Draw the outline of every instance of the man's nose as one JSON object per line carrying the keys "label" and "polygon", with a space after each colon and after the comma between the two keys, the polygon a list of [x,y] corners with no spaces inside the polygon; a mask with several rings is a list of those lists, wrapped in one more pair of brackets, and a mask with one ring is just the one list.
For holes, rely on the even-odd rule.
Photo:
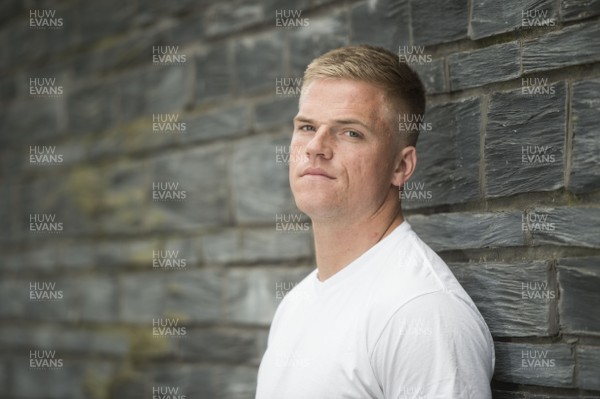
{"label": "man's nose", "polygon": [[322,157],[326,159],[330,159],[333,153],[332,149],[332,145],[331,130],[326,126],[321,126],[315,133],[314,135],[308,143],[306,147],[306,153],[309,158]]}

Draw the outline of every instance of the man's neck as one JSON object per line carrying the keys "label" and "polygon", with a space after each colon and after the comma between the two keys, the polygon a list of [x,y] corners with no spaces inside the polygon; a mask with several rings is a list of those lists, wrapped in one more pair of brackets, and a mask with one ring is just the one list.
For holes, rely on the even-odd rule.
{"label": "man's neck", "polygon": [[318,280],[324,281],[345,267],[392,232],[404,220],[401,209],[396,206],[389,209],[384,209],[372,217],[359,223],[346,223],[334,224],[326,222],[317,222],[313,220],[313,230],[315,242],[316,260],[318,271]]}

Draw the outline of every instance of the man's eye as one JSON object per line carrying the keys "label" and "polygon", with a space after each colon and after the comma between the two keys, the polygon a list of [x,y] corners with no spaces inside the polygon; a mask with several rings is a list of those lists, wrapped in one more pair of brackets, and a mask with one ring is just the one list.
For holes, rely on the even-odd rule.
{"label": "man's eye", "polygon": [[300,127],[300,130],[307,131],[314,131],[314,127],[310,125],[304,125]]}
{"label": "man's eye", "polygon": [[347,136],[351,137],[352,138],[359,138],[361,137],[360,133],[359,133],[355,131],[349,130],[345,132]]}

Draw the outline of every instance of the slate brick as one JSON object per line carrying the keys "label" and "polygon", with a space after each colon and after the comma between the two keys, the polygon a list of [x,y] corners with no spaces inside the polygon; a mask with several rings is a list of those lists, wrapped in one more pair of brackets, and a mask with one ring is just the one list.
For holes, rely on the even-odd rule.
{"label": "slate brick", "polygon": [[431,62],[416,64],[411,64],[410,67],[418,73],[425,89],[426,94],[430,95],[448,91],[448,86],[446,82],[444,67],[444,59],[438,59]]}
{"label": "slate brick", "polygon": [[583,257],[581,258],[567,258],[559,259],[557,268],[560,288],[560,296],[559,309],[561,328],[564,332],[572,334],[593,335],[600,335],[600,315],[592,309],[600,307],[600,294],[597,288],[600,281],[600,257]]}
{"label": "slate brick", "polygon": [[552,315],[552,308],[558,298],[557,290],[550,278],[550,266],[548,262],[540,261],[530,262],[498,263],[450,264],[452,271],[468,294],[473,300],[484,318],[494,337],[516,337],[551,336],[557,332],[557,324]]}
{"label": "slate brick", "polygon": [[600,390],[600,348],[588,346],[577,346],[577,356],[579,363],[579,370],[578,387],[590,390]]}
{"label": "slate brick", "polygon": [[282,269],[255,268],[251,270],[236,268],[228,270],[225,293],[226,319],[231,322],[247,324],[260,324],[267,325],[271,322],[276,309],[283,297],[299,282],[312,271],[306,268]]}
{"label": "slate brick", "polygon": [[521,229],[521,214],[516,212],[508,212],[504,213],[456,213],[438,214],[426,216],[422,215],[413,215],[406,218],[419,236],[433,249],[437,251],[476,248],[520,246],[524,244],[523,235]]}
{"label": "slate brick", "polygon": [[571,346],[564,344],[539,344],[495,342],[496,361],[494,378],[498,381],[530,385],[538,385],[550,387],[572,387],[574,377],[574,361]]}
{"label": "slate brick", "polygon": [[[215,146],[193,148],[187,151],[169,154],[153,158],[151,165],[151,181],[146,186],[144,192],[150,203],[149,210],[144,219],[145,228],[152,230],[162,230],[189,229],[197,227],[223,224],[227,223],[229,219],[227,179],[222,178],[228,174],[229,151],[226,146],[220,144]],[[182,195],[181,200],[167,200],[163,201],[154,199],[155,193],[168,193],[172,195]],[[154,184],[177,184],[177,189],[153,189]]]}
{"label": "slate brick", "polygon": [[[352,7],[351,14],[351,23],[352,29],[349,42],[357,44],[367,43],[384,47],[394,52],[398,52],[398,46],[410,44],[409,2],[397,2],[389,0],[374,2],[361,2]],[[372,28],[377,26],[377,30]]]}
{"label": "slate brick", "polygon": [[244,134],[249,130],[248,122],[248,111],[246,107],[242,106],[232,106],[234,107],[220,108],[209,113],[194,116],[190,115],[181,118],[182,122],[186,123],[186,129],[183,137],[186,142],[193,142],[214,139],[221,139]]}
{"label": "slate brick", "polygon": [[597,117],[600,112],[600,100],[598,94],[600,90],[600,79],[575,82],[572,87],[571,111],[573,126],[572,163],[568,186],[569,191],[578,192],[592,191],[600,187],[600,130],[597,126]]}
{"label": "slate brick", "polygon": [[[520,28],[537,22],[542,23],[549,23],[549,21],[544,22],[543,20],[553,18],[556,25],[557,16],[556,3],[549,0],[538,1],[532,0],[525,1],[513,0],[500,2],[489,0],[481,0],[473,3],[471,26],[472,31],[471,36],[473,39],[477,39],[515,30]],[[523,15],[524,12],[529,12],[546,13],[544,17],[534,22],[535,17],[529,18]],[[523,21],[524,17],[527,21],[524,25]]]}
{"label": "slate brick", "polygon": [[197,55],[194,59],[195,67],[195,78],[194,97],[198,104],[223,98],[230,94],[232,89],[233,76],[232,67],[233,63],[229,54],[229,46],[226,44],[219,46],[213,46]]}
{"label": "slate brick", "polygon": [[600,221],[600,208],[577,206],[573,207],[541,208],[536,208],[532,211],[539,215],[538,219],[547,215],[547,223],[553,223],[554,228],[550,225],[541,225],[540,228],[532,229],[533,245],[560,245],[596,248],[600,247],[600,238],[595,227]]}
{"label": "slate brick", "polygon": [[245,229],[241,231],[234,231],[230,230],[214,234],[207,235],[202,238],[202,246],[206,263],[232,263],[266,261],[275,261],[292,260],[312,256],[312,236],[309,231],[287,232],[276,231],[275,220],[271,229]]}
{"label": "slate brick", "polygon": [[600,1],[596,0],[561,0],[561,19],[566,20],[570,20],[581,19],[600,14]]}
{"label": "slate brick", "polygon": [[485,138],[486,193],[488,197],[496,197],[512,195],[517,193],[554,190],[563,187],[564,147],[566,123],[565,106],[566,87],[564,83],[548,83],[555,90],[551,95],[524,94],[522,90],[494,93],[490,99]]}
{"label": "slate brick", "polygon": [[522,59],[523,73],[530,73],[555,69],[568,66],[585,64],[594,62],[600,60],[600,42],[596,39],[600,34],[600,25],[595,23],[581,23],[581,24],[570,26],[556,32],[551,32],[541,38],[523,41]]}
{"label": "slate brick", "polygon": [[441,3],[437,1],[428,0],[411,3],[413,34],[413,44],[418,45],[430,45],[443,43],[461,39],[467,37],[469,12],[468,7],[468,2],[459,0],[451,0]]}
{"label": "slate brick", "polygon": [[467,52],[454,54],[448,57],[451,90],[454,91],[472,87],[480,86],[491,83],[509,80],[519,76],[520,72],[520,47],[518,42],[510,42]]}
{"label": "slate brick", "polygon": [[[289,145],[289,137],[275,137],[263,136],[239,141],[234,147],[231,168],[231,179],[235,220],[240,223],[259,222],[272,223],[276,214],[297,213],[289,187],[288,170],[277,163],[276,156],[277,147]],[[251,174],[246,173],[247,170],[254,170]]]}
{"label": "slate brick", "polygon": [[305,69],[312,60],[328,51],[339,47],[348,44],[348,25],[347,18],[345,13],[336,11],[327,16],[321,17],[310,18],[310,23],[308,27],[297,29],[289,33],[289,46],[291,70],[291,76],[302,76]]}
{"label": "slate brick", "polygon": [[424,121],[432,129],[420,132],[417,144],[417,150],[418,160],[415,172],[411,178],[405,185],[402,202],[404,208],[408,209],[434,205],[466,202],[479,197],[479,189],[480,105],[478,98],[474,98],[458,102],[453,102],[431,106],[426,112]]}
{"label": "slate brick", "polygon": [[269,32],[269,33],[251,37],[243,38],[235,46],[237,78],[239,90],[243,93],[261,89],[270,88],[276,78],[283,78],[283,47],[282,36],[276,32]]}

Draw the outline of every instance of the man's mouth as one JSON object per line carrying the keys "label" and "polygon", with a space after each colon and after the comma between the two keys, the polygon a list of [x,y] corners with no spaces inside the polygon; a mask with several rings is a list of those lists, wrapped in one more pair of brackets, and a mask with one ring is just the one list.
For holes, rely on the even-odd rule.
{"label": "man's mouth", "polygon": [[310,168],[307,168],[302,172],[301,177],[308,176],[313,176],[317,177],[319,176],[330,179],[334,179],[334,177],[330,175],[322,169],[320,168],[308,167]]}

